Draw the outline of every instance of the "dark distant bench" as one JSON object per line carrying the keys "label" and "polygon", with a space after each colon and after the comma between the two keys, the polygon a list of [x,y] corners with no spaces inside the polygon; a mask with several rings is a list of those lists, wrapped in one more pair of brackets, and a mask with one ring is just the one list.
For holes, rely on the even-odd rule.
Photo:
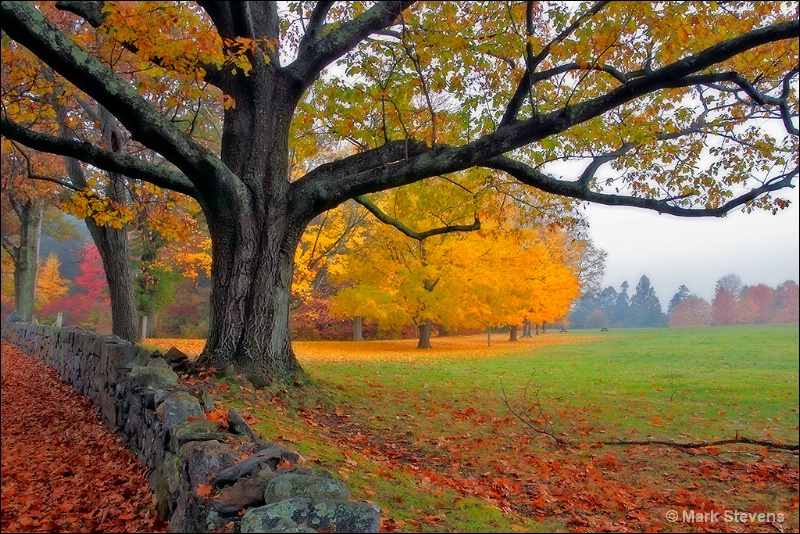
{"label": "dark distant bench", "polygon": [[601,327],[601,332],[608,332],[609,330],[608,328],[604,327],[602,329]]}
{"label": "dark distant bench", "polygon": [[566,328],[562,328],[561,327],[560,332],[564,333],[562,332],[567,332],[567,329]]}

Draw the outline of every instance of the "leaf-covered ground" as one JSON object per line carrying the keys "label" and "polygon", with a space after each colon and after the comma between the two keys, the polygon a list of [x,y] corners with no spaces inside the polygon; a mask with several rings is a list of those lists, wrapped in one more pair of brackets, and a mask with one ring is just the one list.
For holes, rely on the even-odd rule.
{"label": "leaf-covered ground", "polygon": [[168,525],[157,519],[152,495],[145,470],[119,436],[113,435],[102,423],[98,412],[91,401],[61,380],[53,368],[6,343],[2,343],[2,469],[0,476],[2,487],[2,510],[0,525],[2,532],[165,532]]}
{"label": "leaf-covered ground", "polygon": [[[346,480],[355,498],[381,505],[384,531],[428,532],[665,531],[688,532],[796,532],[798,521],[798,455],[754,446],[709,447],[684,451],[659,446],[633,447],[599,446],[598,442],[619,439],[713,440],[737,435],[797,443],[797,326],[687,330],[668,329],[555,333],[513,343],[498,335],[487,348],[485,336],[434,339],[432,350],[415,350],[415,340],[351,342],[296,342],[295,352],[314,385],[301,388],[256,390],[244,380],[218,379],[211,390],[220,406],[234,405],[254,415],[256,431],[300,452],[306,460]],[[586,443],[581,447],[556,447],[548,437],[535,435],[519,424],[502,402],[501,384],[517,409],[528,404],[538,415],[535,384],[541,384],[541,404],[559,437]],[[175,345],[197,355],[203,342],[162,340],[163,351]],[[519,395],[533,377],[526,404]]]}

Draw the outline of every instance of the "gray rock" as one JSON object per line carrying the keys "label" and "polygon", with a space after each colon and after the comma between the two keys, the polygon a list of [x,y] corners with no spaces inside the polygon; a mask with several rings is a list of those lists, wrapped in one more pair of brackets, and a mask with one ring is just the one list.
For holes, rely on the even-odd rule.
{"label": "gray rock", "polygon": [[174,364],[182,362],[188,359],[187,355],[175,347],[173,346],[163,355],[163,359],[169,364]]}
{"label": "gray rock", "polygon": [[228,426],[231,432],[237,434],[247,436],[254,440],[257,439],[255,433],[249,425],[244,419],[238,409],[230,407],[227,416]]}
{"label": "gray rock", "polygon": [[154,395],[154,406],[156,407],[161,404],[164,400],[172,394],[177,391],[184,391],[189,392],[186,388],[178,386],[176,387],[171,387],[167,389],[161,390],[157,390]]}
{"label": "gray rock", "polygon": [[218,496],[210,503],[212,508],[221,514],[230,516],[236,514],[242,509],[265,504],[264,499],[265,490],[275,475],[269,467],[265,466],[253,478],[242,478],[233,485],[221,489]]}
{"label": "gray rock", "polygon": [[213,397],[206,388],[202,392],[201,403],[205,412],[209,412],[214,410],[215,406],[215,402]]}
{"label": "gray rock", "polygon": [[349,491],[346,485],[340,481],[329,478],[291,473],[276,476],[267,487],[264,494],[264,499],[267,504],[277,502],[295,497],[307,497],[315,499],[323,499],[346,500],[350,497]]}
{"label": "gray rock", "polygon": [[219,487],[230,485],[234,483],[241,478],[249,477],[253,476],[265,466],[269,466],[274,471],[281,460],[296,462],[300,456],[277,444],[273,443],[267,447],[260,450],[248,458],[220,472],[216,480],[215,485]]}
{"label": "gray rock", "polygon": [[178,424],[173,427],[170,433],[170,450],[174,452],[178,451],[182,445],[191,441],[209,441],[211,440],[224,441],[231,435],[224,432],[219,432],[219,423],[205,419],[200,420],[183,422]]}
{"label": "gray rock", "polygon": [[206,532],[212,532],[221,527],[230,521],[230,519],[223,516],[214,510],[209,510],[206,515]]}
{"label": "gray rock", "polygon": [[210,484],[221,471],[233,465],[237,457],[237,453],[227,444],[222,444],[216,441],[205,441],[201,442],[190,442],[182,446],[179,453],[180,458],[187,463],[187,472],[190,484],[195,487],[199,484]]}
{"label": "gray rock", "polygon": [[147,364],[148,368],[168,370],[171,370],[171,368],[167,362],[162,358],[151,358]]}
{"label": "gray rock", "polygon": [[[130,384],[132,389],[136,389],[146,387],[150,387],[154,389],[163,389],[176,386],[178,378],[177,374],[164,362],[165,368],[158,366],[134,366],[128,374]],[[159,359],[153,359],[152,361],[163,361]]]}
{"label": "gray rock", "polygon": [[244,515],[240,524],[241,532],[273,532],[282,520],[289,519],[298,525],[302,525],[315,530],[355,533],[378,533],[380,526],[380,510],[375,504],[332,500],[314,500],[306,498],[293,498],[259,507],[249,509]]}
{"label": "gray rock", "polygon": [[189,418],[206,419],[205,414],[197,398],[185,391],[175,391],[166,398],[158,407],[156,411],[164,426],[165,430],[171,432],[176,425],[186,422]]}
{"label": "gray rock", "polygon": [[280,475],[290,473],[312,476],[322,477],[327,478],[334,478],[328,471],[324,470],[313,470],[309,468],[294,465],[290,467],[280,467],[275,470],[276,475]]}
{"label": "gray rock", "polygon": [[174,494],[178,492],[182,486],[186,486],[184,478],[185,465],[181,458],[174,454],[166,452],[164,460],[159,468],[164,481],[170,494]]}
{"label": "gray rock", "polygon": [[286,518],[270,521],[270,526],[266,526],[264,521],[262,521],[262,516],[256,513],[251,513],[249,509],[243,516],[240,526],[240,533],[262,533],[266,532],[279,533],[316,533],[317,531],[308,527],[303,525],[299,525],[290,519]]}

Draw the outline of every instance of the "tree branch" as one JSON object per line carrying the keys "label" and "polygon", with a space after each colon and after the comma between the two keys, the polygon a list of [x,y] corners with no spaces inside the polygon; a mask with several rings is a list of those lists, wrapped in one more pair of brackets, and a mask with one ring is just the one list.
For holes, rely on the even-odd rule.
{"label": "tree branch", "polygon": [[687,195],[665,199],[655,199],[603,193],[592,191],[582,181],[564,181],[553,178],[527,165],[504,156],[498,156],[484,161],[482,166],[504,171],[526,185],[530,185],[546,192],[606,205],[628,206],[646,209],[682,217],[720,217],[732,210],[770,192],[793,187],[792,181],[798,174],[798,168],[775,178],[715,208],[685,208],[669,203],[674,200],[687,197]]}
{"label": "tree branch", "polygon": [[179,129],[150,105],[132,86],[65,35],[28,2],[5,2],[0,5],[2,17],[2,28],[10,37],[24,46],[61,75],[109,110],[130,131],[134,138],[149,148],[161,154],[192,179],[203,183],[216,173],[222,174],[229,172],[214,154],[183,134]]}
{"label": "tree branch", "polygon": [[91,144],[74,140],[61,139],[56,137],[32,131],[4,117],[0,121],[3,136],[18,142],[32,149],[77,159],[85,162],[107,171],[123,174],[131,178],[141,179],[149,182],[159,187],[170,189],[197,198],[198,192],[192,183],[183,175],[167,168],[149,163],[134,156],[102,150]]}
{"label": "tree branch", "polygon": [[305,48],[300,48],[297,59],[291,64],[287,66],[286,70],[302,83],[303,87],[309,87],[325,67],[351,50],[370,35],[385,29],[393,24],[402,11],[413,5],[415,1],[403,1],[379,2],[365,12],[354,19],[343,23],[338,27],[317,38],[303,38],[301,42]]}
{"label": "tree branch", "polygon": [[476,214],[473,224],[467,225],[449,225],[420,232],[415,231],[410,228],[397,219],[390,216],[381,210],[370,200],[364,196],[360,196],[353,198],[356,202],[363,206],[378,219],[385,224],[391,225],[405,235],[418,241],[422,241],[430,237],[450,233],[476,231],[480,229],[480,222]]}
{"label": "tree branch", "polygon": [[18,257],[19,253],[18,247],[10,240],[8,236],[4,234],[2,237],[2,246],[4,250],[8,253],[15,262],[18,261]]}
{"label": "tree branch", "polygon": [[[435,149],[428,149],[422,142],[408,140],[409,152],[406,157],[388,162],[382,159],[373,165],[351,167],[347,158],[317,168],[293,184],[297,191],[296,199],[309,201],[308,215],[312,216],[357,196],[415,182],[436,175],[459,171],[475,166],[482,166],[504,170],[521,181],[549,192],[611,205],[629,205],[687,217],[718,216],[763,194],[786,187],[792,187],[790,177],[770,182],[715,209],[690,210],[673,206],[661,200],[633,198],[589,192],[580,188],[580,184],[555,180],[523,164],[499,155],[559,133],[651,92],[664,88],[692,84],[691,75],[757,46],[776,41],[795,38],[800,28],[797,19],[752,31],[716,44],[704,50],[631,80],[606,94],[522,121],[515,121],[460,147],[439,144]],[[367,161],[372,150],[359,155]]]}
{"label": "tree branch", "polygon": [[334,5],[335,1],[318,1],[312,11],[305,33],[300,42],[299,47],[301,53],[307,49],[313,41],[317,39],[322,30],[330,8]]}
{"label": "tree branch", "polygon": [[539,395],[541,386],[536,386],[533,403],[528,401],[528,393],[532,376],[523,389],[521,395],[520,408],[516,409],[512,407],[501,380],[502,400],[509,412],[525,426],[537,434],[548,436],[560,446],[576,447],[589,445],[594,446],[619,445],[624,446],[638,445],[643,446],[658,445],[681,449],[699,449],[723,445],[736,444],[744,444],[755,445],[797,453],[800,449],[800,445],[766,440],[751,439],[738,434],[733,438],[711,441],[687,442],[678,442],[671,440],[621,440],[589,442],[580,442],[559,437],[554,430],[552,421],[544,411]]}
{"label": "tree branch", "polygon": [[38,174],[33,172],[33,164],[28,154],[18,145],[16,141],[10,141],[25,160],[27,168],[27,174],[28,178],[44,181],[48,181],[75,191],[81,191],[83,188],[77,186],[67,181],[57,178]]}
{"label": "tree branch", "polygon": [[529,42],[526,46],[526,70],[513,95],[500,122],[500,127],[512,122],[516,119],[525,97],[533,83],[533,74],[538,66],[549,54],[552,46],[560,42],[568,36],[583,23],[583,21],[592,16],[601,10],[610,2],[602,1],[596,3],[585,13],[579,17],[569,26],[544,47],[536,56],[532,56],[532,46]]}

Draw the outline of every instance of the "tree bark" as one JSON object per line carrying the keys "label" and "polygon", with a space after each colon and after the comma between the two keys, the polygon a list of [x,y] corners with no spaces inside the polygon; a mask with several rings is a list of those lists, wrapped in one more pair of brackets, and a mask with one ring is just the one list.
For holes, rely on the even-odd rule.
{"label": "tree bark", "polygon": [[362,327],[363,325],[363,317],[359,316],[354,318],[353,341],[363,341]]}
{"label": "tree bark", "polygon": [[523,324],[523,332],[522,337],[524,338],[528,338],[532,337],[532,328],[531,323],[529,320],[525,320]]}
{"label": "tree bark", "polygon": [[210,224],[213,246],[213,282],[210,300],[210,328],[206,348],[200,360],[221,370],[231,364],[248,374],[267,380],[270,376],[286,381],[302,376],[302,370],[292,350],[289,323],[291,281],[293,270],[294,241],[273,225],[257,230],[246,217],[239,221],[234,221],[234,228],[222,228],[217,224]]}
{"label": "tree bark", "polygon": [[417,348],[422,349],[431,348],[431,344],[430,340],[431,336],[431,323],[429,319],[427,319],[419,326],[419,339]]}
{"label": "tree bark", "polygon": [[[233,365],[251,377],[267,382],[273,378],[288,382],[303,378],[303,373],[292,349],[289,323],[291,286],[296,248],[309,219],[293,211],[288,170],[288,140],[292,114],[299,94],[290,94],[284,86],[271,82],[269,73],[252,72],[247,84],[230,86],[237,105],[225,111],[225,128],[222,140],[222,159],[232,173],[213,191],[201,192],[199,200],[205,214],[212,240],[212,289],[210,299],[210,328],[206,347],[200,361],[221,369]],[[269,114],[262,113],[265,108],[272,110]]]}
{"label": "tree bark", "polygon": [[25,202],[16,201],[14,207],[20,221],[20,244],[13,248],[15,301],[15,309],[18,315],[18,320],[25,322],[30,322],[34,312],[38,259],[39,241],[38,236],[40,231],[43,206],[37,201],[32,199]]}
{"label": "tree bark", "polygon": [[141,341],[133,282],[133,274],[130,262],[130,247],[125,225],[122,229],[116,229],[109,226],[98,226],[92,218],[86,218],[85,222],[96,245],[102,260],[110,295],[112,318],[112,334],[134,343]]}
{"label": "tree bark", "polygon": [[509,341],[514,342],[518,341],[517,335],[518,327],[517,325],[510,325],[509,328],[510,333],[509,340]]}

